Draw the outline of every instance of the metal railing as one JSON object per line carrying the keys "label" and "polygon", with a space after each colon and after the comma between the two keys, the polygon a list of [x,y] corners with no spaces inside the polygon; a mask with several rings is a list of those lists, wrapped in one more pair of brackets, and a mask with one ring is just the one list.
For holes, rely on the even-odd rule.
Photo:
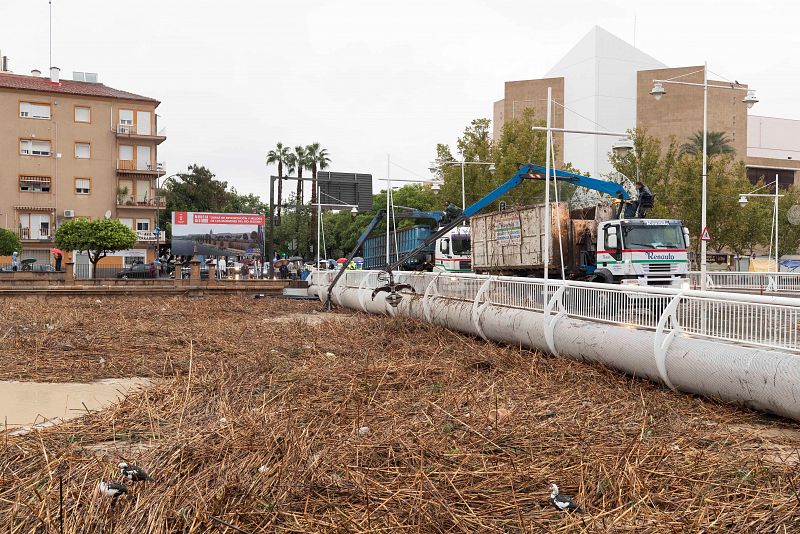
{"label": "metal railing", "polygon": [[[470,303],[490,303],[497,306],[560,314],[585,320],[615,324],[630,328],[676,332],[684,335],[800,353],[800,306],[794,299],[759,295],[649,287],[616,285],[569,281],[506,277],[456,273],[422,273],[400,272],[395,274],[396,280],[412,285],[418,298],[446,299]],[[348,271],[338,283],[345,287],[371,290],[380,285],[382,278],[378,271]],[[311,283],[328,286],[335,273],[312,272]]]}
{"label": "metal railing", "polygon": [[12,228],[8,230],[16,234],[20,240],[47,241],[51,241],[53,237],[49,232],[43,233],[41,229],[38,232],[33,229],[26,227],[18,228]]}
{"label": "metal railing", "polygon": [[165,172],[166,165],[165,162],[140,162],[136,160],[117,160],[117,171],[135,171],[160,172]]}
{"label": "metal railing", "polygon": [[[709,290],[747,290],[771,293],[800,293],[800,272],[744,272],[720,271],[720,272],[707,272],[707,286]],[[693,287],[700,286],[701,276],[700,272],[691,272],[690,277]]]}
{"label": "metal railing", "polygon": [[129,194],[124,196],[120,195],[117,199],[117,207],[165,207],[166,205],[165,197],[159,197],[156,199],[150,198],[143,200],[138,200]]}
{"label": "metal railing", "polygon": [[155,241],[156,237],[154,232],[143,230],[136,230],[137,239],[140,241]]}

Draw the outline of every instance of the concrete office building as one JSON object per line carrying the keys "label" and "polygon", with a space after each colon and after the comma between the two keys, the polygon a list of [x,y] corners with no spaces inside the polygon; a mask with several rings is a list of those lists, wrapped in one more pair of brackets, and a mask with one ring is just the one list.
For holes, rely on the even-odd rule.
{"label": "concrete office building", "polygon": [[[670,68],[599,27],[595,27],[582,39],[541,79],[506,82],[503,99],[494,103],[494,140],[499,139],[505,119],[516,117],[527,107],[533,107],[537,118],[545,119],[547,86],[552,87],[554,100],[553,126],[560,128],[625,132],[629,128],[641,127],[661,140],[664,149],[672,135],[681,143],[703,127],[703,93],[702,88],[665,84],[667,94],[659,100],[650,95],[654,79],[667,79],[680,76],[682,81],[703,83],[703,66]],[[745,161],[751,181],[756,182],[762,175],[771,181],[778,173],[780,185],[800,184],[800,121],[751,115],[742,100],[746,92],[710,88],[708,102],[708,131],[724,131],[730,139],[738,157]],[[582,171],[588,171],[594,176],[606,175],[613,170],[607,158],[617,138],[575,134],[553,135],[561,149],[555,165],[569,162]],[[722,84],[731,82],[713,81],[713,74],[708,83]]]}
{"label": "concrete office building", "polygon": [[[136,232],[139,240],[133,250],[118,253],[102,261],[101,265],[118,266],[152,258],[155,244],[154,226],[156,208],[156,178],[164,174],[163,165],[157,161],[157,148],[166,138],[158,133],[156,111],[158,100],[105,86],[91,73],[74,73],[73,80],[61,80],[59,69],[53,68],[45,75],[33,70],[29,76],[0,71],[0,225],[18,234],[25,248],[22,257],[31,257],[48,264],[56,228],[65,221],[78,217],[98,218],[107,217],[117,218]],[[88,258],[80,256],[74,259],[77,263],[88,262]]]}

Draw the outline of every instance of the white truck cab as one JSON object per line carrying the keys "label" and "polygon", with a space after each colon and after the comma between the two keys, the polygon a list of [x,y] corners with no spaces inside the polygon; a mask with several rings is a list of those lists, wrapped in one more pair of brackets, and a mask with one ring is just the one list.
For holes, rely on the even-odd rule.
{"label": "white truck cab", "polygon": [[437,239],[434,252],[434,272],[471,272],[471,235],[469,226],[460,226],[453,229],[445,235]]}
{"label": "white truck cab", "polygon": [[598,278],[612,276],[613,280],[605,281],[625,284],[657,286],[670,286],[681,287],[685,285],[688,279],[689,263],[689,231],[679,220],[661,219],[616,219],[602,222],[598,224],[595,272]]}

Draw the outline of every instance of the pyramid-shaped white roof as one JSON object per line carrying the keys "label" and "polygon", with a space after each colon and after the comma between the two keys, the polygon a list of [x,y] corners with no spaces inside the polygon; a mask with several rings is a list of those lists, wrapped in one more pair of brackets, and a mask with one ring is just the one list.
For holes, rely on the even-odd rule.
{"label": "pyramid-shaped white roof", "polygon": [[[638,71],[667,67],[663,63],[636,48],[600,27],[595,26],[547,73],[546,77],[564,77],[564,89],[564,127],[568,129],[597,130],[623,132],[636,126],[636,92]],[[607,156],[616,139],[605,136],[566,134],[563,149],[564,161],[570,162],[582,171],[588,171],[597,176],[612,171]]]}

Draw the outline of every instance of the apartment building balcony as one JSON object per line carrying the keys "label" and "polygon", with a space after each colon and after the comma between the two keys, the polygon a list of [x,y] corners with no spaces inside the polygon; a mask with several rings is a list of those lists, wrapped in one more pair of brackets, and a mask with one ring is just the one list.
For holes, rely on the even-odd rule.
{"label": "apartment building balcony", "polygon": [[156,236],[154,232],[146,230],[135,230],[139,242],[156,242]]}
{"label": "apartment building balcony", "polygon": [[139,175],[153,175],[160,176],[164,175],[166,166],[164,162],[155,163],[132,160],[117,160],[116,169],[118,174]]}
{"label": "apartment building balcony", "polygon": [[157,145],[161,144],[166,139],[165,130],[163,129],[158,132],[158,134],[153,134],[147,124],[143,126],[127,124],[119,124],[112,128],[112,132],[116,135],[117,139],[145,141],[153,142]]}
{"label": "apartment building balcony", "polygon": [[166,201],[164,197],[141,199],[137,199],[130,195],[123,196],[118,196],[116,204],[117,208],[146,209],[152,210],[158,208],[163,210],[166,206]]}
{"label": "apartment building balcony", "polygon": [[19,227],[7,229],[16,235],[21,241],[30,242],[52,242],[54,236],[52,234],[49,228],[42,228]]}

